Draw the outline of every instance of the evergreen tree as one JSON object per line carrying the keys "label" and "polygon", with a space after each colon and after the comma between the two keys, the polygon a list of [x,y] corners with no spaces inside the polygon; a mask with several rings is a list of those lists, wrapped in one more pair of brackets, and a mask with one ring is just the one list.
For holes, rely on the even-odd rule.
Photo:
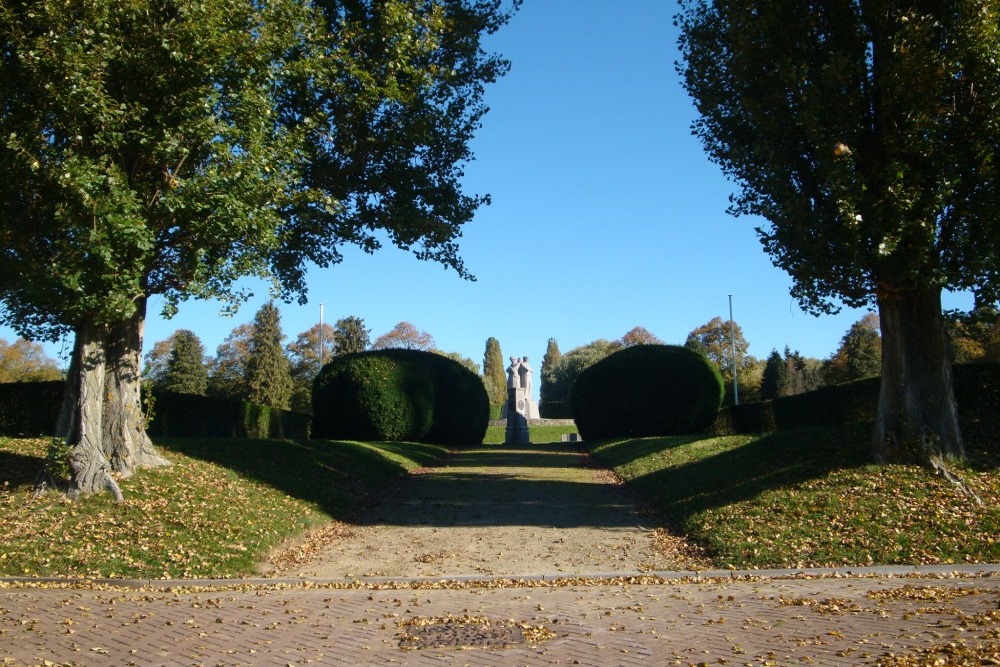
{"label": "evergreen tree", "polygon": [[782,395],[787,391],[788,381],[788,371],[785,361],[780,353],[775,348],[769,356],[764,369],[761,387],[761,398],[764,400],[772,400]]}
{"label": "evergreen tree", "polygon": [[188,394],[205,395],[207,391],[208,372],[205,363],[204,347],[196,334],[189,330],[182,329],[175,332],[166,368],[160,383],[161,388],[166,391]]}
{"label": "evergreen tree", "polygon": [[246,385],[246,398],[249,402],[270,407],[288,409],[292,391],[292,382],[289,363],[282,347],[283,335],[280,324],[280,314],[273,302],[268,302],[257,312],[253,325],[253,330],[249,343],[244,376]]}
{"label": "evergreen tree", "polygon": [[489,337],[486,342],[483,365],[483,379],[491,405],[501,405],[505,403],[507,395],[505,367],[499,342],[495,337]]}
{"label": "evergreen tree", "polygon": [[557,376],[557,371],[562,361],[562,356],[556,338],[549,338],[545,355],[542,360],[540,372],[540,403],[544,404],[552,402],[565,400],[565,392],[559,391]]}
{"label": "evergreen tree", "polygon": [[336,322],[333,334],[333,354],[338,355],[366,351],[370,346],[370,329],[366,328],[363,319],[355,316],[350,316],[341,319]]}

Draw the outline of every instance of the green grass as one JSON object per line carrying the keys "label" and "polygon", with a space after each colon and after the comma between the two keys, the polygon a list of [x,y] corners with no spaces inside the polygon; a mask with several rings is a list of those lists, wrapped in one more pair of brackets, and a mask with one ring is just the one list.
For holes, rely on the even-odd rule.
{"label": "green grass", "polygon": [[869,453],[868,426],[793,430],[757,436],[648,438],[588,444],[597,460],[613,469],[657,511],[664,524],[704,548],[716,566],[737,568],[981,562],[1000,562],[1000,476],[996,443],[972,442],[972,463],[960,470],[984,501],[980,506],[948,482],[917,466],[874,466]]}
{"label": "green grass", "polygon": [[[578,433],[577,427],[573,424],[547,424],[543,425],[529,425],[529,437],[532,443],[538,444],[561,441],[562,434]],[[506,426],[490,424],[488,428],[482,444],[504,444]]]}
{"label": "green grass", "polygon": [[164,469],[146,470],[121,484],[126,501],[116,504],[108,494],[92,496],[74,504],[55,492],[33,498],[33,481],[44,460],[46,439],[0,439],[0,530],[6,539],[0,544],[0,576],[64,576],[140,578],[237,576],[251,574],[267,552],[287,538],[333,519],[349,519],[370,495],[415,468],[431,464],[446,453],[444,448],[414,443],[294,442],[263,440],[168,440],[157,443],[174,466]]}

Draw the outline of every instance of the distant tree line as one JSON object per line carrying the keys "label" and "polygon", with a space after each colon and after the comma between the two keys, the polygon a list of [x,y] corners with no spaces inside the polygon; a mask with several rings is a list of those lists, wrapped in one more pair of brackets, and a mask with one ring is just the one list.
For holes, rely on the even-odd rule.
{"label": "distant tree line", "polygon": [[354,316],[343,317],[332,324],[317,324],[296,336],[294,340],[286,344],[277,307],[269,302],[257,312],[253,321],[236,327],[217,348],[214,356],[208,356],[198,336],[190,330],[177,330],[170,337],[154,344],[144,358],[143,376],[151,388],[190,394],[240,398],[260,405],[309,413],[312,408],[312,384],[322,365],[337,356],[374,349],[414,349],[431,351],[456,360],[478,375],[480,369],[475,362],[459,354],[437,350],[433,337],[408,322],[400,322],[390,331],[372,341],[364,319]]}

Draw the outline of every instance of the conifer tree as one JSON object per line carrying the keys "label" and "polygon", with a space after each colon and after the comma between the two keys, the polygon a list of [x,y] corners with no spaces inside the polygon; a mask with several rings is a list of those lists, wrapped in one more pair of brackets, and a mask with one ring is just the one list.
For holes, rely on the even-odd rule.
{"label": "conifer tree", "polygon": [[179,393],[201,395],[206,395],[208,376],[205,361],[204,347],[196,334],[189,330],[183,329],[175,332],[165,372],[161,384],[163,390]]}
{"label": "conifer tree", "polygon": [[557,391],[557,376],[556,372],[562,360],[562,356],[556,339],[551,337],[548,341],[546,352],[543,358],[540,371],[541,380],[540,387],[540,402],[543,404],[552,401],[564,400],[563,392]]}
{"label": "conifer tree", "polygon": [[279,311],[272,301],[262,307],[256,314],[245,367],[246,398],[249,402],[275,408],[288,409],[292,391],[292,381],[289,362],[282,347],[283,334],[281,330]]}
{"label": "conifer tree", "polygon": [[365,326],[364,319],[354,316],[350,316],[338,320],[335,325],[333,335],[334,354],[338,355],[366,351],[370,346],[370,329]]}
{"label": "conifer tree", "polygon": [[506,400],[506,380],[504,363],[499,342],[495,337],[489,337],[486,342],[483,365],[483,380],[486,387],[491,405],[502,405]]}

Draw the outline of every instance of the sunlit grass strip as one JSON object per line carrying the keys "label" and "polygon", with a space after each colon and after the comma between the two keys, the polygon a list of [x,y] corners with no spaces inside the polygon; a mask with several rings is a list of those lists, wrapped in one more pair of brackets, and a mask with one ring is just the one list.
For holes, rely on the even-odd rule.
{"label": "sunlit grass strip", "polygon": [[1000,561],[1000,471],[988,457],[962,471],[983,499],[980,506],[948,482],[917,466],[873,466],[868,455],[868,430],[863,427],[797,430],[759,436],[653,438],[601,443],[592,448],[595,456],[614,470],[651,503],[666,524],[707,549],[717,567],[751,568],[894,564],[922,564]]}
{"label": "sunlit grass strip", "polygon": [[61,576],[123,578],[228,577],[252,574],[264,555],[286,538],[331,519],[347,517],[368,494],[413,469],[430,463],[444,455],[444,448],[406,443],[288,442],[275,441],[195,440],[161,443],[173,467],[146,471],[121,483],[126,501],[116,504],[109,495],[97,495],[73,504],[56,492],[33,498],[33,478],[45,454],[46,440],[0,439],[0,530],[5,537],[0,544],[0,576]]}

